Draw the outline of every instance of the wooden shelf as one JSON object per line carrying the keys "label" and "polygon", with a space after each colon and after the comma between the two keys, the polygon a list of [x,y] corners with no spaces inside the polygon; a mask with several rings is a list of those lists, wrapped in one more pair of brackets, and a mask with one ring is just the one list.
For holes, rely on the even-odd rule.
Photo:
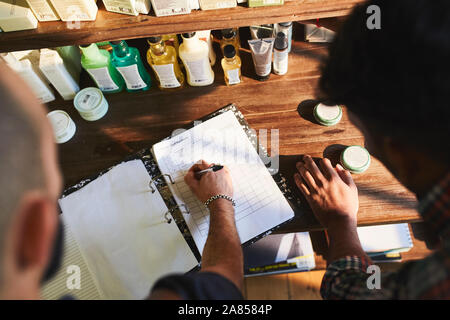
{"label": "wooden shelf", "polygon": [[0,52],[5,52],[79,44],[85,44],[103,41],[141,38],[155,35],[211,29],[218,29],[288,21],[297,21],[311,19],[343,16],[347,14],[355,4],[363,2],[361,0],[300,0],[287,2],[282,6],[278,6],[258,8],[249,8],[242,6],[234,8],[209,11],[194,10],[191,14],[165,17],[157,17],[149,15],[130,16],[106,11],[101,3],[96,21],[90,22],[81,22],[80,29],[70,29],[71,25],[61,21],[39,23],[38,28],[33,30],[0,33]]}

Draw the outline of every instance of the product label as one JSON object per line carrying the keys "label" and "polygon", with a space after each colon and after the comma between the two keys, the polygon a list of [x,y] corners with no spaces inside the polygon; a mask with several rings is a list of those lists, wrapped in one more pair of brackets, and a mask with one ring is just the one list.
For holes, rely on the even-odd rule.
{"label": "product label", "polygon": [[137,15],[137,12],[133,6],[133,5],[130,0],[105,0],[103,1],[107,10],[110,11],[120,13],[133,15]]}
{"label": "product label", "polygon": [[87,70],[88,72],[92,77],[95,81],[100,90],[104,91],[104,92],[117,90],[119,88],[115,82],[113,80],[110,75],[107,67],[103,67],[101,68],[89,69]]}
{"label": "product label", "polygon": [[125,80],[127,88],[130,90],[136,90],[145,88],[147,85],[141,77],[138,70],[138,66],[135,64],[130,66],[124,67],[117,67],[117,69]]}
{"label": "product label", "polygon": [[273,61],[274,68],[274,72],[280,74],[285,74],[288,70],[288,52],[287,50],[281,51],[275,50],[274,53],[274,63]]}
{"label": "product label", "polygon": [[271,71],[271,63],[269,62],[270,63],[257,65],[255,67],[256,74],[259,76],[267,76]]}
{"label": "product label", "polygon": [[237,84],[239,84],[241,81],[239,75],[239,69],[237,68],[232,70],[227,70],[228,81],[230,85]]}
{"label": "product label", "polygon": [[177,79],[174,71],[174,67],[173,64],[167,64],[165,65],[152,65],[153,68],[159,79],[161,87],[166,88],[176,88],[181,86],[180,82]]}
{"label": "product label", "polygon": [[102,97],[99,94],[95,93],[86,93],[82,98],[77,100],[79,107],[86,111],[88,111],[94,109],[98,106],[100,102]]}
{"label": "product label", "polygon": [[211,81],[211,77],[208,73],[210,72],[209,68],[210,70],[209,58],[199,60],[186,62],[187,71],[188,71],[190,78],[189,78],[191,83],[200,85]]}

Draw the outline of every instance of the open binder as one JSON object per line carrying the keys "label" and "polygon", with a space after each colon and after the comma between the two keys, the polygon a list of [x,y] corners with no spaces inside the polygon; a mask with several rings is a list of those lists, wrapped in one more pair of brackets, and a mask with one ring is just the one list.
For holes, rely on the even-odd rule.
{"label": "open binder", "polygon": [[[171,160],[177,149],[171,149],[171,146],[183,144],[182,138],[203,129],[202,125],[215,127],[222,125],[234,132],[239,139],[239,146],[247,144],[253,149],[248,152],[249,158],[256,154],[258,159],[254,158],[255,164],[241,172],[236,179],[243,182],[241,175],[251,174],[255,171],[261,182],[246,187],[234,185],[236,194],[237,188],[242,195],[245,191],[247,196],[245,200],[237,199],[236,215],[241,214],[240,220],[236,222],[243,246],[251,244],[272,232],[295,217],[294,208],[298,215],[300,201],[287,185],[284,177],[277,171],[273,176],[267,169],[270,163],[265,163],[266,167],[261,166],[262,158],[268,162],[268,156],[258,144],[255,132],[251,129],[241,113],[235,105],[231,104],[187,126],[185,131],[181,130],[179,134],[169,137],[154,145],[152,149],[145,149],[126,159],[120,164],[103,171],[94,177],[86,179],[64,191],[60,204],[64,216],[64,202],[76,193],[122,164],[133,161],[141,160],[150,178],[147,187],[148,194],[160,195],[167,209],[161,216],[161,220],[168,224],[175,224],[198,262],[201,262],[201,253],[207,233],[203,232],[210,216],[203,214],[207,209],[194,203],[194,200],[184,201],[182,181],[183,171],[178,169],[172,162],[182,162],[180,166],[192,165],[191,161],[199,154],[194,152],[191,160],[180,157],[174,156],[175,161]],[[213,139],[213,144],[205,144],[204,149],[211,153],[211,157],[216,157],[216,151],[210,147],[221,144]],[[83,245],[75,232],[75,238],[79,244],[83,257]],[[124,298],[142,298],[132,295]],[[119,293],[111,297],[117,298],[121,297]],[[266,207],[256,208],[266,203]],[[255,199],[247,199],[253,196],[254,191]],[[251,210],[244,206],[253,206]],[[256,218],[250,214],[259,214]],[[240,136],[244,132],[245,138]],[[237,129],[236,120],[240,129]],[[225,159],[228,154],[224,152]],[[256,153],[259,148],[260,154]]]}

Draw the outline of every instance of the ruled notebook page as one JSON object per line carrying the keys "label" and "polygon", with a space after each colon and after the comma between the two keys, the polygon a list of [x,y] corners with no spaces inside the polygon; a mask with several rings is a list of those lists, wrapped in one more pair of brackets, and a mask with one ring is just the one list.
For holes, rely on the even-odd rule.
{"label": "ruled notebook page", "polygon": [[162,173],[171,175],[176,184],[171,184],[166,176],[166,180],[178,205],[185,204],[188,208],[191,214],[184,214],[184,218],[199,250],[202,254],[208,233],[209,225],[209,212],[206,208],[194,195],[184,181],[184,176],[193,164],[202,159],[210,163],[224,164],[229,167],[233,181],[234,193],[233,197],[236,201],[235,216],[237,229],[242,243],[247,241],[294,217],[293,211],[254,148],[232,111],[228,111],[177,135],[169,139],[156,144],[152,147],[155,158]]}
{"label": "ruled notebook page", "polygon": [[[69,296],[78,300],[96,300],[101,299],[100,293],[81,253],[80,249],[69,228],[70,227],[64,225],[64,248],[61,266],[58,271],[52,279],[45,283],[41,290],[41,297],[45,300],[57,300]],[[75,280],[73,276],[78,270],[80,275],[79,283]],[[78,269],[74,269],[75,265]]]}

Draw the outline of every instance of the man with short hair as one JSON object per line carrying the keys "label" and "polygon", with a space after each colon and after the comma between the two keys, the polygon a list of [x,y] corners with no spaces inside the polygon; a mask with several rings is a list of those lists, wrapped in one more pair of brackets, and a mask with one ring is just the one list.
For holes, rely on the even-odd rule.
{"label": "man with short hair", "polygon": [[[25,83],[0,61],[0,241],[0,299],[40,299],[40,285],[57,272],[61,258],[62,244],[62,229],[58,218],[57,203],[62,187],[62,180],[58,165],[56,147],[51,126],[46,117],[46,111],[43,105],[39,103]],[[226,167],[216,172],[208,172],[199,178],[194,173],[207,168],[211,165],[203,161],[191,167],[185,178],[186,182],[198,198],[204,202],[214,196],[221,195],[222,197],[210,201],[210,225],[209,234],[203,253],[202,267],[200,272],[187,275],[170,275],[159,280],[154,286],[149,298],[154,299],[242,299],[243,271],[243,262],[241,246],[234,219],[234,209],[230,200],[233,195],[233,188],[230,174]]]}
{"label": "man with short hair", "polygon": [[[320,87],[322,100],[347,106],[350,120],[364,133],[367,149],[376,157],[409,189],[416,194],[419,201],[419,210],[430,232],[440,239],[440,249],[422,261],[405,263],[398,272],[383,274],[381,278],[381,289],[369,290],[366,269],[371,262],[362,249],[356,230],[358,205],[357,189],[349,173],[338,164],[334,169],[327,158],[320,162],[320,169],[308,155],[297,164],[298,172],[295,176],[296,183],[305,196],[316,216],[323,226],[327,227],[330,240],[329,263],[321,288],[322,296],[327,299],[450,299],[450,106],[450,40],[450,2],[443,0],[438,1],[376,0],[362,4],[356,8],[340,28],[330,48],[329,56],[323,67]],[[381,10],[381,29],[370,30],[366,25],[368,17],[367,8],[371,5],[377,5]]]}

